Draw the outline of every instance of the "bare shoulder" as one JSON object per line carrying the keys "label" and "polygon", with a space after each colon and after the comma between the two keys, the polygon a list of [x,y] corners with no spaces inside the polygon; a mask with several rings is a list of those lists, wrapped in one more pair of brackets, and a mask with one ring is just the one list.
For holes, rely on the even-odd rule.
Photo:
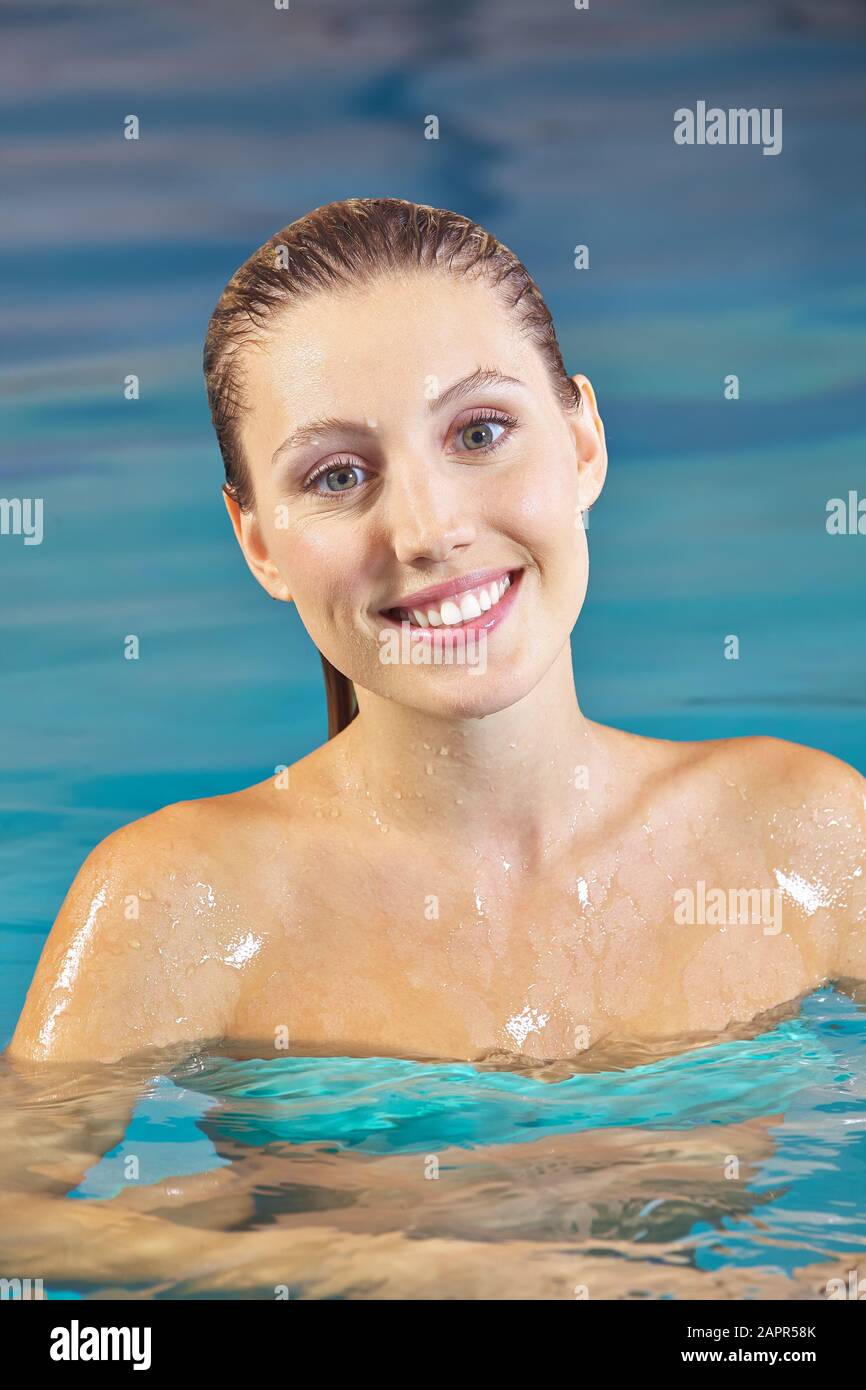
{"label": "bare shoulder", "polygon": [[866,780],[855,768],[823,750],[772,736],[761,735],[680,742],[629,735],[629,764],[635,766],[635,753],[658,782],[676,786],[678,796],[692,787],[705,801],[713,785],[734,791],[741,801],[765,816],[788,810],[818,810],[821,803],[855,820],[863,814]]}
{"label": "bare shoulder", "polygon": [[241,924],[243,866],[263,799],[259,788],[234,794],[174,804],[115,830],[92,850],[76,875],[45,944],[9,1050],[10,1055],[50,1061],[112,1061],[140,1050],[221,1036],[234,1007],[238,972],[225,966]]}
{"label": "bare shoulder", "polygon": [[758,736],[720,741],[707,749],[705,769],[720,777],[739,797],[746,813],[745,822],[787,897],[806,922],[831,926],[829,957],[832,978],[866,979],[866,780],[857,769],[826,751],[773,737]]}
{"label": "bare shoulder", "polygon": [[707,768],[727,779],[763,816],[776,823],[783,838],[786,830],[796,832],[796,838],[826,842],[828,852],[832,846],[843,855],[845,850],[862,849],[866,781],[859,771],[846,762],[823,750],[770,736],[753,736],[715,741],[707,746]]}

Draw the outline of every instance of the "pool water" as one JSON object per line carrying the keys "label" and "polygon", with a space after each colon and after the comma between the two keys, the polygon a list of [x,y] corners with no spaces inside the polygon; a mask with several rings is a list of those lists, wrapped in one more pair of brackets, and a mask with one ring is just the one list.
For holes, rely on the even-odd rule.
{"label": "pool water", "polygon": [[[44,1281],[47,1297],[101,1297],[134,1292],[153,1297],[490,1297],[819,1298],[857,1267],[866,1237],[866,1015],[845,994],[826,988],[803,999],[799,1011],[752,1037],[727,1038],[617,1069],[592,1070],[591,1057],[544,1066],[497,1059],[477,1065],[343,1057],[234,1058],[205,1051],[146,1079],[122,1137],[66,1193],[55,1193],[26,1242],[28,1270],[57,1271]],[[109,1260],[99,1246],[61,1236],[84,1206],[106,1230],[133,1213],[159,1227],[130,1232]],[[80,1101],[67,1077],[62,1097],[51,1095],[58,1123],[68,1127]],[[101,1104],[123,1075],[118,1064],[101,1077]],[[21,1126],[48,1097],[30,1094],[21,1112]],[[146,1278],[139,1249],[145,1239]]]}
{"label": "pool water", "polygon": [[[569,371],[585,371],[596,388],[610,455],[609,480],[589,519],[590,592],[573,639],[579,698],[589,716],[652,736],[684,739],[767,733],[824,748],[866,771],[866,538],[826,533],[826,500],[864,490],[866,319],[862,5],[756,7],[748,0],[713,6],[634,0],[581,12],[553,0],[483,0],[471,5],[249,7],[213,0],[203,25],[196,6],[92,4],[13,8],[3,20],[6,50],[20,52],[1,90],[9,216],[0,230],[0,494],[45,499],[42,545],[0,536],[0,1044],[8,1043],[47,932],[82,858],[112,829],[170,802],[238,789],[305,755],[327,733],[319,661],[294,612],[264,600],[231,539],[199,370],[205,325],[226,279],[264,238],[307,209],[349,194],[395,194],[476,216],[522,257],[550,303]],[[0,1275],[42,1275],[53,1297],[139,1290],[154,1297],[407,1297],[601,1297],[822,1297],[837,1265],[844,1279],[864,1238],[864,1022],[856,1004],[826,988],[759,1034],[597,1065],[579,1057],[573,1077],[495,1058],[482,1067],[353,1058],[236,1060],[210,1053],[148,1075],[122,1067],[22,1083],[1,1068]],[[671,113],[701,96],[729,105],[784,107],[784,152],[675,147]],[[135,148],[118,135],[122,112],[139,112],[144,137]],[[440,113],[441,140],[423,140],[424,113]],[[590,245],[591,271],[574,271],[575,242]],[[741,376],[740,400],[725,400],[721,384],[730,372]],[[124,400],[126,374],[140,376],[140,400]],[[722,657],[728,633],[740,636],[740,659]],[[127,635],[139,637],[140,659],[124,659]]]}

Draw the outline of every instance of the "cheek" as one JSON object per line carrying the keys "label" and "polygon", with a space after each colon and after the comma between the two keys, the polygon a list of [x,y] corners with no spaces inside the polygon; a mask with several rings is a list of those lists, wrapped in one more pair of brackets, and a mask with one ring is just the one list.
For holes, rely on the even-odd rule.
{"label": "cheek", "polygon": [[527,542],[534,538],[541,544],[559,543],[574,531],[579,499],[577,471],[572,460],[562,458],[557,451],[546,450],[542,448],[515,473],[503,493],[503,499],[515,521],[525,530]]}
{"label": "cheek", "polygon": [[300,610],[311,608],[315,610],[330,606],[334,595],[340,592],[340,575],[346,571],[348,558],[344,547],[338,546],[333,531],[329,536],[327,527],[293,527],[286,529],[276,528],[269,538],[270,553]]}
{"label": "cheek", "polygon": [[551,461],[527,470],[503,494],[501,516],[503,530],[509,532],[529,551],[544,576],[551,579],[559,575],[570,586],[575,583],[585,586],[588,566],[587,544],[579,506],[578,478],[573,466],[566,467],[557,461]]}
{"label": "cheek", "polygon": [[315,524],[296,525],[287,530],[275,529],[270,538],[270,553],[282,576],[305,627],[319,646],[329,632],[345,629],[347,612],[353,612],[362,605],[372,579],[368,576],[370,554],[362,542],[361,528],[345,524],[345,518],[316,517]]}
{"label": "cheek", "polygon": [[313,514],[311,510],[306,516],[301,507],[291,507],[284,512],[284,526],[276,525],[268,536],[271,554],[283,574],[297,589],[310,588],[326,590],[333,587],[339,590],[341,576],[356,572],[361,561],[362,549],[359,530],[344,516],[328,515],[323,506]]}

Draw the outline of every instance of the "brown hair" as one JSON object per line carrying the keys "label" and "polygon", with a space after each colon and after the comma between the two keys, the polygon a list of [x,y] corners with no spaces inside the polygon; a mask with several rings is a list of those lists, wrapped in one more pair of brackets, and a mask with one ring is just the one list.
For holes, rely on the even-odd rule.
{"label": "brown hair", "polygon": [[[565,370],[551,315],[535,282],[515,255],[482,227],[460,214],[395,198],[351,198],[316,208],[276,233],[244,262],[227,284],[210,319],[204,349],[204,373],[211,416],[225,468],[225,489],[244,511],[254,506],[251,478],[239,443],[239,423],[244,407],[241,347],[260,343],[270,320],[281,308],[321,290],[364,285],[379,275],[410,269],[438,269],[462,275],[485,276],[509,309],[517,312],[522,327],[547,363],[557,396],[566,410],[580,409],[582,395]],[[346,727],[358,712],[353,683],[322,656],[328,706],[329,739]]]}

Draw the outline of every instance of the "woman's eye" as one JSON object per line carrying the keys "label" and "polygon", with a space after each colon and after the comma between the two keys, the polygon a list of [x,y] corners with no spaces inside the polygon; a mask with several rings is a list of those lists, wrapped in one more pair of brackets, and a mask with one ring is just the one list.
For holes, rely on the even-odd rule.
{"label": "woman's eye", "polygon": [[348,491],[358,486],[359,476],[364,471],[359,465],[351,464],[338,464],[324,471],[312,480],[312,487],[321,494],[330,494]]}
{"label": "woman's eye", "polygon": [[473,421],[462,427],[458,433],[462,446],[469,451],[487,448],[496,443],[501,438],[501,434],[495,435],[493,430],[504,431],[506,427],[503,423],[493,419]]}

